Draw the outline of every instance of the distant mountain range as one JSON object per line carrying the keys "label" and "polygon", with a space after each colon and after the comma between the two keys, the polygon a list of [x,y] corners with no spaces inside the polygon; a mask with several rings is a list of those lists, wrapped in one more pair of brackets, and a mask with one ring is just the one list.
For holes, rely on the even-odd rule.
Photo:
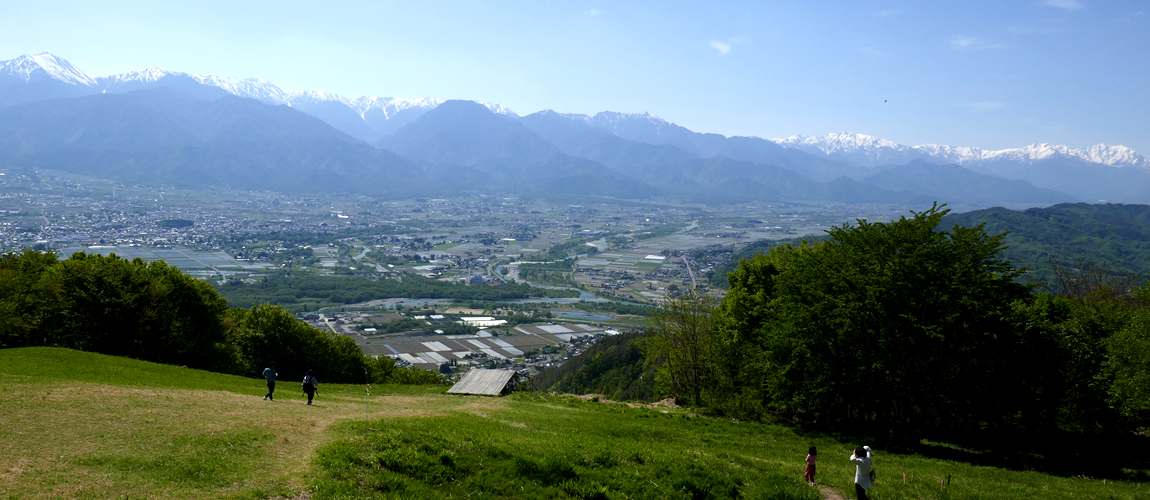
{"label": "distant mountain range", "polygon": [[[321,91],[286,91],[263,79],[248,78],[244,79],[173,72],[153,67],[102,77],[91,77],[67,61],[51,54],[43,53],[0,62],[0,106],[36,101],[48,98],[71,97],[103,93],[118,93],[159,88],[175,88],[203,98],[219,97],[228,94],[257,100],[266,104],[289,106],[321,119],[351,136],[369,142],[373,142],[407,124],[445,101],[433,98],[410,99],[387,97],[361,97],[353,99]],[[495,113],[514,115],[511,111],[500,105],[484,103]]]}
{"label": "distant mountain range", "polygon": [[486,191],[601,195],[626,198],[671,197],[706,202],[802,200],[859,203],[923,204],[934,200],[970,206],[1049,204],[1072,201],[1150,202],[1150,161],[1127,147],[1102,145],[1081,149],[1044,145],[997,151],[934,145],[907,146],[856,133],[771,140],[694,132],[646,113],[601,112],[593,116],[543,111],[522,117],[498,104],[425,98],[359,97],[354,99],[319,91],[286,91],[267,81],[172,72],[153,67],[105,77],[92,77],[60,57],[45,53],[0,62],[0,163],[11,168],[38,166],[134,181],[205,185],[226,184],[245,188],[296,191],[352,192],[392,197]]}
{"label": "distant mountain range", "polygon": [[873,166],[903,163],[918,159],[940,163],[950,163],[966,166],[1005,161],[1032,163],[1055,159],[1071,159],[1121,168],[1125,167],[1150,169],[1150,160],[1125,146],[1101,144],[1079,149],[1072,149],[1065,146],[1045,144],[1032,144],[1025,147],[992,151],[971,147],[957,147],[934,144],[908,146],[866,135],[846,132],[829,134],[819,137],[798,135],[773,141],[785,147],[797,149],[817,155],[838,159],[862,166]]}

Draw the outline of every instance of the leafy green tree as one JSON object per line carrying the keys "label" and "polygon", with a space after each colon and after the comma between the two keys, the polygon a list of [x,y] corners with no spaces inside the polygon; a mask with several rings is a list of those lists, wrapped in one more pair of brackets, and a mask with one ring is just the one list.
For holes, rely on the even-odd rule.
{"label": "leafy green tree", "polygon": [[228,313],[231,340],[237,347],[242,360],[241,372],[252,377],[265,367],[274,362],[284,379],[302,378],[308,369],[313,369],[326,380],[352,383],[365,380],[364,371],[373,369],[371,364],[351,338],[318,329],[298,320],[288,310],[267,303],[247,309],[230,309]]}
{"label": "leafy green tree", "polygon": [[266,304],[246,309],[227,309],[227,303],[210,284],[187,275],[161,261],[126,260],[115,256],[76,254],[61,262],[54,254],[31,251],[0,256],[0,346],[56,346],[250,376],[274,360],[286,378],[302,378],[304,372],[311,367],[326,381],[353,383],[362,381],[424,383],[430,380],[423,374],[397,368],[393,359],[366,357],[352,339],[311,327],[280,307]]}
{"label": "leafy green tree", "polygon": [[44,302],[38,320],[45,333],[46,344],[167,363],[210,369],[222,369],[227,362],[225,340],[219,319],[226,309],[226,301],[208,284],[187,275],[161,261],[148,263],[140,259],[126,260],[113,255],[106,256],[79,253],[45,270],[38,283],[39,295]]}
{"label": "leafy green tree", "polygon": [[[719,318],[720,346],[734,360],[725,367],[725,388],[720,392],[762,405],[760,410],[779,411],[822,421],[862,421],[893,425],[924,422],[948,426],[982,427],[1000,425],[1014,413],[1022,376],[1011,361],[1025,352],[1025,340],[1013,326],[1014,302],[1029,298],[1028,288],[1014,281],[1021,272],[1000,258],[1002,235],[990,236],[981,227],[935,231],[946,210],[937,206],[888,223],[865,222],[832,228],[825,242],[816,246],[782,247],[766,257],[743,263],[730,277],[731,287]],[[728,401],[726,408],[747,411]]]}
{"label": "leafy green tree", "polygon": [[54,253],[27,249],[20,253],[9,253],[0,255],[0,347],[15,347],[35,345],[44,345],[44,331],[38,328],[38,318],[46,305],[38,292],[37,285],[45,270],[57,264],[58,260]]}
{"label": "leafy green tree", "polygon": [[[1107,346],[1109,355],[1106,368],[1112,381],[1109,393],[1111,404],[1136,427],[1143,427],[1150,424],[1150,308],[1141,308],[1127,325],[1108,339]],[[1150,288],[1142,287],[1136,290],[1136,296],[1145,302],[1150,302]]]}
{"label": "leafy green tree", "polygon": [[1055,428],[1073,432],[1111,432],[1125,425],[1111,398],[1116,371],[1107,367],[1127,366],[1122,363],[1115,365],[1112,358],[1125,344],[1115,341],[1120,332],[1135,333],[1127,328],[1146,302],[1131,292],[1140,277],[1134,274],[1116,271],[1108,265],[1079,263],[1074,267],[1051,265],[1058,295],[1039,293],[1019,323],[1021,330],[1045,332],[1033,337],[1027,355],[1015,363],[1041,358],[1042,366],[1030,366],[1031,379],[1041,374],[1041,380],[1034,380],[1031,392],[1037,399],[1029,427]]}

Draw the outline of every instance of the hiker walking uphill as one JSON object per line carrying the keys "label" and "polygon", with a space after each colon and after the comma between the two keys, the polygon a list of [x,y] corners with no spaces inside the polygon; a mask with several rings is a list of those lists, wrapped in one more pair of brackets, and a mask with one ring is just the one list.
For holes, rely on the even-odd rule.
{"label": "hiker walking uphill", "polygon": [[856,465],[855,484],[856,495],[858,500],[868,500],[867,491],[872,485],[873,473],[872,453],[869,446],[864,446],[861,448],[856,448],[849,460]]}
{"label": "hiker walking uphill", "polygon": [[268,393],[264,396],[263,400],[270,400],[274,401],[273,395],[275,387],[275,383],[277,374],[274,368],[276,363],[271,363],[270,366],[263,371],[263,375],[266,380],[268,389]]}
{"label": "hiker walking uphill", "polygon": [[302,382],[302,388],[308,399],[307,404],[312,406],[312,401],[318,387],[318,382],[313,373],[313,370],[309,369]]}

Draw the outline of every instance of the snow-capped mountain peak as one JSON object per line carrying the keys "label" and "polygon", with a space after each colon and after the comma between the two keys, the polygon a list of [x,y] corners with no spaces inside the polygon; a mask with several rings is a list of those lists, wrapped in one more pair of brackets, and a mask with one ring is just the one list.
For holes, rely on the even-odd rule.
{"label": "snow-capped mountain peak", "polygon": [[960,164],[984,161],[1007,160],[1019,162],[1030,163],[1060,156],[1116,167],[1150,168],[1150,160],[1128,147],[1119,145],[1099,144],[1083,148],[1074,149],[1064,145],[1053,145],[1045,143],[1035,143],[1022,147],[988,151],[973,147],[956,147],[933,144],[919,145],[914,148],[937,158]]}
{"label": "snow-capped mountain peak", "polygon": [[415,109],[431,110],[441,104],[443,100],[429,97],[412,99],[406,98],[363,96],[353,99],[336,94],[322,91],[307,91],[293,90],[284,92],[288,105],[294,107],[301,108],[322,103],[338,103],[352,109],[362,118],[366,118],[367,114],[374,112],[381,113],[385,118],[389,118],[400,112]]}
{"label": "snow-capped mountain peak", "polygon": [[938,144],[924,144],[916,146],[909,146],[863,134],[846,132],[827,134],[819,137],[800,135],[772,140],[783,146],[867,166],[886,164],[897,164],[916,159],[934,160],[962,165],[990,161],[1007,161],[1031,163],[1053,158],[1064,157],[1116,167],[1150,168],[1150,160],[1125,146],[1102,144],[1076,149],[1063,145],[1036,143],[1021,147],[998,150],[985,150],[975,147],[960,147]]}
{"label": "snow-capped mountain peak", "polygon": [[[563,117],[571,120],[585,122],[589,122],[591,119],[590,115],[575,113],[556,113]],[[553,110],[547,110],[553,112]]]}
{"label": "snow-capped mountain peak", "polygon": [[39,78],[47,78],[73,85],[82,86],[95,86],[96,82],[94,78],[80,70],[67,61],[52,54],[45,52],[40,54],[30,55],[25,55],[6,61],[0,61],[0,79],[21,81],[26,83]]}
{"label": "snow-capped mountain peak", "polygon": [[1104,143],[1076,150],[1079,157],[1096,163],[1100,163],[1113,166],[1125,167],[1150,168],[1150,159],[1139,154],[1134,150],[1125,146],[1119,145],[1108,145]]}
{"label": "snow-capped mountain peak", "polygon": [[847,132],[832,133],[819,137],[815,137],[803,135],[796,135],[781,139],[771,139],[775,142],[786,147],[812,146],[828,154],[842,152],[852,152],[862,150],[877,150],[883,148],[899,150],[904,150],[909,147],[888,140],[862,134]]}
{"label": "snow-capped mountain peak", "polygon": [[267,80],[254,78],[244,78],[222,77],[211,74],[196,75],[192,74],[182,74],[190,77],[202,84],[219,88],[239,97],[250,98],[273,104],[289,104],[284,91]]}
{"label": "snow-capped mountain peak", "polygon": [[334,102],[342,104],[349,107],[354,107],[353,101],[337,94],[323,91],[297,90],[284,91],[284,96],[288,102],[288,105],[293,106],[304,103],[308,103],[315,104],[327,102]]}
{"label": "snow-capped mountain peak", "polygon": [[135,82],[147,84],[155,82],[171,74],[170,72],[154,66],[143,68],[144,69],[133,70],[123,73],[102,77],[96,80],[106,85],[113,83],[124,83]]}
{"label": "snow-capped mountain peak", "polygon": [[832,133],[821,136],[796,135],[785,138],[772,139],[773,142],[785,147],[802,150],[806,152],[835,158],[868,166],[907,161],[920,158],[922,154],[910,147],[887,140],[868,135],[849,132]]}
{"label": "snow-capped mountain peak", "polygon": [[648,112],[627,113],[607,111],[603,111],[590,118],[595,122],[601,125],[614,125],[626,122],[647,122],[659,126],[668,126],[673,124]]}
{"label": "snow-capped mountain peak", "polygon": [[922,144],[913,148],[937,159],[942,160],[948,163],[963,164],[973,161],[979,161],[983,159],[984,151],[978,148],[972,147],[959,147],[937,144]]}
{"label": "snow-capped mountain peak", "polygon": [[474,101],[485,106],[494,113],[514,117],[520,116],[508,108],[500,104],[495,103],[491,103],[483,101]]}

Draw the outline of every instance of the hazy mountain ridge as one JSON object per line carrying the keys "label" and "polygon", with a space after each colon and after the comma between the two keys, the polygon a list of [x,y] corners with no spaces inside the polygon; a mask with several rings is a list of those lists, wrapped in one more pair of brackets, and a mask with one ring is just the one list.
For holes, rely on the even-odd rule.
{"label": "hazy mountain ridge", "polygon": [[[700,142],[712,140],[717,136],[724,143],[731,139],[715,134],[705,134],[701,140],[695,137],[695,133],[645,114],[600,113],[607,119],[600,121],[580,115],[567,115],[545,110],[522,118],[520,122],[533,132],[568,154],[601,163],[620,172],[687,197],[698,199],[753,200],[769,201],[787,199],[821,199],[851,203],[884,201],[891,202],[920,202],[918,195],[888,191],[874,186],[866,186],[846,178],[833,179],[829,182],[820,182],[795,171],[772,164],[738,160],[721,155],[700,156],[671,142],[697,147]],[[655,132],[670,131],[662,145],[627,139],[617,134],[620,121],[636,118],[640,120],[657,119]],[[629,134],[654,140],[651,129],[644,130],[631,124]],[[713,148],[723,150],[723,143]]]}
{"label": "hazy mountain ridge", "polygon": [[253,100],[231,96],[213,100],[196,99],[174,89],[154,89],[121,94],[99,94],[73,98],[53,99],[0,108],[0,161],[12,166],[34,166],[90,175],[141,182],[158,182],[189,186],[229,185],[242,188],[299,192],[316,191],[369,193],[382,196],[399,195],[397,187],[417,193],[431,191],[432,183],[420,183],[429,175],[422,167],[389,152],[376,149],[333,128],[316,118],[284,106],[270,106]]}
{"label": "hazy mountain ridge", "polygon": [[888,168],[866,178],[862,182],[890,190],[914,192],[936,200],[953,200],[983,206],[1009,200],[1015,203],[1046,205],[1076,201],[1072,196],[1054,190],[1039,188],[1025,181],[1004,179],[1000,177],[982,174],[954,164],[935,164],[920,160],[915,160],[904,165]]}
{"label": "hazy mountain ridge", "polygon": [[[1000,151],[932,145],[910,147],[860,134],[831,134],[818,139],[798,136],[779,141],[696,132],[648,113],[601,112],[593,116],[545,111],[521,118],[503,106],[480,102],[370,97],[349,98],[324,91],[285,91],[266,80],[173,72],[154,67],[94,79],[60,57],[45,53],[0,62],[0,122],[0,157],[15,161],[99,163],[110,169],[113,156],[138,171],[149,157],[161,165],[184,164],[183,180],[202,172],[205,182],[224,182],[209,171],[188,166],[189,158],[218,163],[225,144],[254,143],[255,153],[238,154],[254,162],[253,169],[266,170],[272,158],[285,162],[285,169],[304,172],[301,161],[321,161],[313,170],[337,164],[351,173],[354,161],[412,169],[411,182],[428,182],[443,190],[501,188],[632,197],[667,195],[707,202],[734,202],[752,200],[821,200],[851,203],[921,203],[929,197],[962,204],[1048,203],[1077,200],[1150,201],[1150,168],[1143,168],[1147,159],[1126,147],[1101,145],[1076,150],[1047,144]],[[271,112],[228,100],[227,106],[236,125],[246,119],[267,129],[203,130],[213,118],[205,102],[240,98],[302,113]],[[313,156],[294,146],[289,154],[265,150],[288,135],[303,138],[298,144],[325,144],[334,140],[348,145]],[[63,113],[76,123],[58,123],[46,128],[36,116],[22,112],[29,103],[42,112]],[[110,98],[140,91],[178,94],[181,105],[153,97]],[[914,161],[960,164],[963,170],[923,167],[891,168]],[[390,161],[352,150],[368,146],[361,141],[397,154]],[[154,159],[165,150],[179,149],[179,161]],[[108,125],[77,110],[116,117]],[[78,151],[90,151],[92,159],[75,159]]]}
{"label": "hazy mountain ridge", "polygon": [[[365,96],[350,98],[323,91],[285,90],[264,79],[223,77],[211,74],[196,74],[168,71],[155,66],[113,75],[94,78],[65,60],[49,53],[42,53],[0,62],[0,93],[10,98],[0,97],[0,106],[16,104],[49,98],[70,97],[100,93],[120,93],[162,87],[174,87],[206,97],[213,95],[210,91],[190,88],[196,85],[218,89],[235,96],[255,99],[268,104],[298,107],[305,112],[317,116],[356,138],[372,142],[411,122],[423,113],[441,104],[444,100],[428,97],[411,99],[405,98]],[[502,105],[480,102],[494,112],[514,116],[514,112]],[[359,116],[360,124],[340,116]],[[51,88],[59,83],[67,84],[66,88]],[[47,87],[19,89],[5,87]]]}

